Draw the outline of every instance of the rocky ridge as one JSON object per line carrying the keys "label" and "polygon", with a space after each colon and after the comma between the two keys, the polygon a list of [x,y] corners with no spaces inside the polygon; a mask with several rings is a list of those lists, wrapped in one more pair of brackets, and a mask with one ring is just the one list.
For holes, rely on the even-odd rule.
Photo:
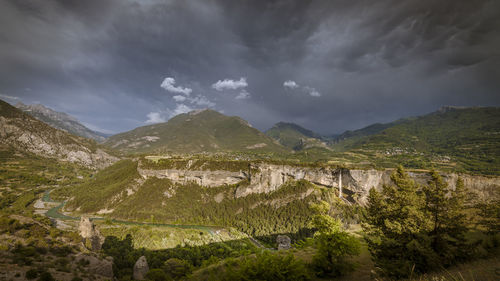
{"label": "rocky ridge", "polygon": [[57,129],[65,131],[75,135],[95,140],[101,142],[105,140],[104,134],[89,129],[82,124],[74,117],[67,114],[63,112],[58,112],[44,106],[40,104],[26,105],[20,102],[16,104],[17,108],[41,121]]}
{"label": "rocky ridge", "polygon": [[111,155],[93,142],[84,138],[75,136],[63,131],[54,128],[30,116],[15,108],[7,103],[0,101],[0,144],[7,147],[12,147],[15,151],[32,153],[39,156],[51,158],[56,158],[60,160],[75,163],[89,168],[98,169],[103,168],[117,161],[117,157]]}

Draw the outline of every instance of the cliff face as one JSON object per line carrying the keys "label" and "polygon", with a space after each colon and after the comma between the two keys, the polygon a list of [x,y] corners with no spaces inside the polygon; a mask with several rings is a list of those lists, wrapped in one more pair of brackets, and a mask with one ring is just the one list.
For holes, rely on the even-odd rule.
{"label": "cliff face", "polygon": [[[255,193],[267,193],[278,189],[286,182],[292,180],[306,180],[314,184],[338,190],[341,181],[343,195],[352,201],[361,204],[365,204],[369,190],[373,187],[379,189],[385,184],[391,184],[390,176],[393,170],[357,170],[302,167],[285,165],[260,164],[251,166],[254,172],[249,173],[242,171],[236,172],[219,170],[219,171],[169,169],[163,170],[153,170],[139,169],[139,173],[145,178],[150,177],[166,178],[176,183],[182,184],[191,181],[203,186],[211,187],[225,185],[233,185],[246,179],[250,184],[241,186],[236,190],[235,197],[243,197]],[[447,181],[450,186],[454,187],[459,176],[463,179],[466,187],[480,196],[486,198],[491,195],[496,188],[500,188],[500,178],[494,177],[473,176],[464,174],[460,175],[453,174],[443,174],[443,178]],[[410,176],[419,184],[424,185],[430,178],[429,174],[424,172],[410,172]]]}

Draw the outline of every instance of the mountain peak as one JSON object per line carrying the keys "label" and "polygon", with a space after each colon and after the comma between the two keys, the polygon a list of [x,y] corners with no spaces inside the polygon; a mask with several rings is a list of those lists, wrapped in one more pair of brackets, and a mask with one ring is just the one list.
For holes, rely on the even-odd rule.
{"label": "mountain peak", "polygon": [[202,109],[193,111],[175,116],[166,122],[154,125],[140,127],[128,132],[123,133],[110,137],[106,142],[110,147],[127,152],[135,153],[162,152],[192,153],[205,152],[236,151],[277,151],[281,152],[287,150],[277,144],[270,138],[256,129],[251,127],[249,123],[241,118],[236,116],[227,116],[221,113],[211,109]]}
{"label": "mountain peak", "polygon": [[57,129],[65,131],[73,134],[79,136],[91,139],[98,141],[102,141],[106,138],[103,137],[104,134],[92,131],[83,125],[74,117],[66,113],[56,111],[41,104],[26,105],[19,101],[15,106],[22,111],[47,124]]}

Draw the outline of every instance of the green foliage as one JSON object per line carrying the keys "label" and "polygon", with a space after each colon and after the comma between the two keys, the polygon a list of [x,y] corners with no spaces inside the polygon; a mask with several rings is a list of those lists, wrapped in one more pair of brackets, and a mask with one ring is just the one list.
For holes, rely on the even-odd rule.
{"label": "green foliage", "polygon": [[457,183],[457,188],[452,191],[436,172],[431,172],[431,179],[428,184],[421,189],[400,166],[395,173],[391,176],[394,186],[383,186],[382,191],[378,192],[374,189],[370,190],[367,209],[366,220],[363,227],[367,234],[366,238],[375,264],[382,269],[384,273],[398,278],[407,276],[413,272],[420,273],[456,263],[465,259],[470,248],[466,241],[464,236],[467,230],[464,212],[465,202],[465,191],[461,179]]}
{"label": "green foliage", "polygon": [[[79,207],[82,212],[96,212],[104,208],[114,209],[112,216],[117,219],[132,221],[147,221],[155,223],[184,224],[214,226],[230,226],[253,236],[264,236],[277,233],[297,233],[301,238],[308,233],[308,219],[311,214],[308,203],[316,200],[311,191],[316,190],[315,186],[305,181],[290,182],[274,192],[250,195],[237,198],[234,195],[239,188],[244,188],[248,183],[244,181],[236,185],[205,188],[191,181],[182,185],[173,183],[167,179],[148,178],[134,194],[126,196],[126,188],[134,184],[138,175],[136,169],[137,163],[130,160],[123,160],[101,171],[89,182],[72,189],[70,195],[75,198],[66,204],[68,209],[75,209]],[[219,162],[204,162],[200,161],[192,161],[192,165],[209,168],[213,165],[225,165],[239,168],[248,167],[248,163],[244,161],[238,162],[223,161]],[[308,192],[309,196],[299,200],[299,196]],[[119,197],[123,200],[110,200]]]}
{"label": "green foliage", "polygon": [[479,202],[475,204],[475,208],[479,210],[479,215],[478,213],[479,221],[479,225],[483,227],[487,232],[491,234],[500,233],[500,189],[497,188],[494,195],[486,201]]}
{"label": "green foliage", "polygon": [[121,280],[131,277],[134,264],[140,256],[146,256],[150,268],[155,269],[161,269],[165,271],[169,277],[182,276],[191,272],[192,268],[198,267],[215,258],[220,259],[236,256],[247,255],[255,252],[257,249],[251,242],[246,240],[240,241],[228,241],[220,243],[214,243],[201,246],[191,247],[178,247],[169,249],[153,251],[143,249],[134,249],[132,235],[128,235],[122,240],[112,236],[107,236],[102,247],[103,253],[114,258],[114,274]]}
{"label": "green foliage", "polygon": [[484,174],[500,175],[500,136],[497,131],[500,126],[500,108],[490,107],[483,108],[467,108],[463,109],[445,108],[437,112],[415,118],[400,120],[373,130],[344,140],[333,147],[350,151],[374,152],[378,151],[383,153],[383,157],[375,160],[383,162],[386,158],[391,158],[390,162],[399,164],[414,168],[428,168],[430,163],[452,169]]}
{"label": "green foliage", "polygon": [[193,266],[187,262],[187,261],[176,258],[171,258],[167,260],[166,260],[163,267],[163,270],[168,273],[169,276],[175,279],[177,279],[185,276],[191,273]]}
{"label": "green foliage", "polygon": [[343,230],[339,220],[329,216],[330,206],[326,201],[322,201],[318,204],[313,204],[312,208],[316,213],[313,218],[312,223],[314,227],[317,231],[314,236],[318,253],[314,255],[312,264],[318,276],[341,276],[354,269],[354,264],[347,259],[360,253],[360,243],[355,237]]}
{"label": "green foliage", "polygon": [[55,280],[52,275],[48,272],[47,273],[46,271],[41,273],[39,279],[38,277],[38,281],[55,281]]}
{"label": "green foliage", "polygon": [[292,123],[287,123],[281,122],[276,124],[270,129],[265,132],[265,134],[272,138],[276,140],[281,144],[287,147],[297,151],[301,150],[307,147],[324,146],[322,142],[322,138],[317,134],[311,131]]}
{"label": "green foliage", "polygon": [[281,280],[285,281],[302,280],[309,280],[310,278],[306,266],[299,260],[295,259],[292,254],[285,255],[277,254],[273,254],[267,251],[259,253],[254,257],[245,257],[235,260],[228,261],[225,268],[225,272],[221,272],[217,277],[221,280],[235,281],[244,280],[252,281],[255,280]]}
{"label": "green foliage", "polygon": [[423,186],[423,191],[426,197],[426,213],[431,217],[431,228],[428,234],[431,241],[432,250],[436,253],[437,259],[435,262],[443,266],[448,266],[466,258],[471,249],[466,242],[465,234],[467,231],[467,226],[466,216],[464,212],[466,197],[465,188],[462,179],[458,179],[455,190],[451,189],[436,171],[432,171],[430,180],[427,186]]}
{"label": "green foliage", "polygon": [[83,184],[71,188],[71,193],[76,197],[66,205],[70,208],[79,206],[82,212],[89,212],[98,210],[105,207],[106,203],[114,196],[119,196],[124,193],[126,193],[124,186],[133,183],[134,179],[139,177],[137,170],[137,162],[130,160],[122,160],[96,174],[96,176],[91,180]]}
{"label": "green foliage", "polygon": [[150,269],[146,275],[146,279],[148,280],[155,281],[165,281],[172,280],[165,272],[164,270],[160,269]]}
{"label": "green foliage", "polygon": [[244,160],[215,159],[203,158],[192,158],[187,158],[189,159],[182,158],[178,159],[174,158],[168,159],[159,159],[155,161],[145,159],[141,161],[141,168],[148,169],[169,169],[192,170],[221,171],[219,170],[239,172],[242,171],[247,173],[256,172],[256,170],[251,168],[252,161]]}
{"label": "green foliage", "polygon": [[30,279],[28,280],[34,279],[38,277],[38,271],[35,269],[31,269],[27,271],[25,275],[26,279]]}

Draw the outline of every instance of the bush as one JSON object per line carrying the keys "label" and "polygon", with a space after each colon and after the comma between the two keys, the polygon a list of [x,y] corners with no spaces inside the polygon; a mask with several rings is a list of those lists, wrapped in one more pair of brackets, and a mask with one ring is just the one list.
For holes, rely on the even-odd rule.
{"label": "bush", "polygon": [[152,269],[146,274],[146,278],[147,280],[158,281],[165,281],[172,280],[163,270],[159,269]]}
{"label": "bush", "polygon": [[316,214],[313,218],[312,223],[317,231],[314,236],[314,241],[316,244],[317,252],[314,256],[312,265],[318,276],[341,276],[354,269],[354,264],[347,259],[360,253],[360,243],[355,237],[348,233],[342,228],[340,220],[334,218],[329,215],[331,205],[322,200],[319,204],[313,204],[311,209],[315,210]]}
{"label": "bush", "polygon": [[165,260],[164,269],[166,273],[167,271],[169,275],[175,279],[185,276],[191,272],[192,268],[192,267],[187,261],[175,258],[171,258],[166,261]]}
{"label": "bush", "polygon": [[295,259],[293,255],[291,254],[285,256],[280,254],[272,254],[266,250],[265,252],[257,254],[257,257],[248,257],[228,263],[225,273],[221,272],[220,276],[217,277],[221,280],[229,280],[233,281],[244,280],[309,280],[310,278],[309,274],[303,262]]}
{"label": "bush", "polygon": [[27,271],[25,275],[26,279],[36,279],[34,278],[38,277],[38,273],[37,270],[33,269],[31,269]]}
{"label": "bush", "polygon": [[52,275],[48,272],[45,272],[41,273],[39,278],[38,281],[55,281],[55,280]]}

